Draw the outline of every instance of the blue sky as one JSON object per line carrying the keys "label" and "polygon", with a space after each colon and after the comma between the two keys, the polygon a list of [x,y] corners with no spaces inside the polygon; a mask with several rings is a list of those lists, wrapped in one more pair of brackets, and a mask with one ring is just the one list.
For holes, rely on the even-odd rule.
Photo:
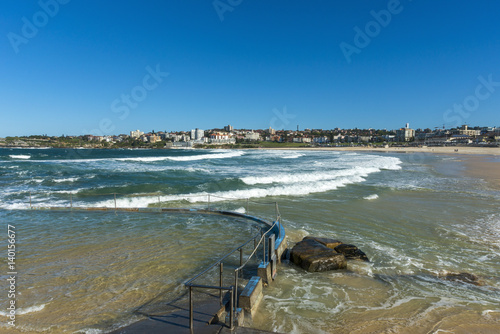
{"label": "blue sky", "polygon": [[197,127],[207,129],[231,124],[236,128],[322,128],[398,128],[409,122],[412,128],[450,127],[465,123],[482,126],[500,126],[500,3],[496,1],[433,1],[429,0],[351,1],[255,1],[243,0],[125,1],[61,0],[19,1],[9,0],[0,3],[0,137],[33,134],[66,135],[128,133],[132,129],[179,131]]}

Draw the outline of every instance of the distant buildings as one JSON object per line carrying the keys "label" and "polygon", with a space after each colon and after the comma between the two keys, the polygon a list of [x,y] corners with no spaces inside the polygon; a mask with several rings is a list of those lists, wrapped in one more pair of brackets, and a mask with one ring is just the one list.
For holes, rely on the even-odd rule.
{"label": "distant buildings", "polygon": [[205,137],[204,132],[205,131],[197,128],[193,130],[191,130],[191,140],[198,141],[203,141],[204,137]]}
{"label": "distant buildings", "polygon": [[454,131],[454,134],[459,135],[473,137],[481,135],[481,130],[479,130],[469,129],[467,125],[463,125],[461,128]]}
{"label": "distant buildings", "polygon": [[255,132],[252,130],[253,131],[248,131],[245,135],[245,140],[254,141],[259,141],[260,139],[260,134]]}
{"label": "distant buildings", "polygon": [[[235,129],[230,125],[224,126],[224,130],[217,128],[205,131],[197,128],[189,131],[174,131],[170,132],[162,131],[157,132],[153,131],[146,133],[139,130],[130,131],[130,136],[123,134],[116,136],[111,135],[103,136],[92,135],[72,136],[61,136],[67,141],[71,139],[78,139],[82,141],[79,145],[93,145],[99,147],[111,147],[116,144],[120,147],[131,145],[135,147],[145,143],[153,147],[172,147],[187,148],[199,145],[220,145],[266,141],[270,142],[291,143],[299,143],[305,146],[313,146],[363,145],[375,145],[383,143],[385,145],[441,146],[463,144],[500,146],[500,128],[494,127],[472,127],[465,125],[455,128],[448,129],[442,128],[428,129],[411,129],[408,122],[405,127],[397,130],[377,129],[343,129],[337,128],[329,130],[319,129],[306,129],[302,131],[288,130],[276,130],[271,127],[263,130],[241,129]],[[13,145],[11,139],[0,140],[0,146]]]}
{"label": "distant buildings", "polygon": [[130,137],[135,138],[140,138],[143,134],[144,136],[144,132],[140,131],[141,130],[137,130],[135,131],[131,131],[130,133]]}
{"label": "distant buildings", "polygon": [[406,123],[406,124],[405,128],[402,128],[398,130],[396,130],[396,141],[403,142],[407,142],[413,140],[415,137],[415,130],[410,128],[409,127],[409,123]]}
{"label": "distant buildings", "polygon": [[213,144],[234,144],[236,143],[236,139],[232,137],[230,133],[222,132],[214,132],[210,134],[210,143]]}
{"label": "distant buildings", "polygon": [[311,138],[307,137],[295,137],[297,138],[293,138],[293,142],[296,143],[311,143]]}

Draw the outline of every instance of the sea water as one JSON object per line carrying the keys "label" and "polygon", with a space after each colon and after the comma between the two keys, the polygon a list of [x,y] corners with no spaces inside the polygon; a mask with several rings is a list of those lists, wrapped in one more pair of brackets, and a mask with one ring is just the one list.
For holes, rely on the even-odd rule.
{"label": "sea water", "polygon": [[[463,164],[454,156],[323,151],[235,150],[130,150],[0,149],[0,220],[5,232],[2,243],[6,245],[8,223],[16,227],[16,328],[7,324],[7,288],[0,299],[1,331],[36,332],[107,332],[143,318],[141,309],[160,311],[165,303],[185,293],[184,282],[252,235],[254,231],[248,222],[225,217],[195,214],[157,214],[151,213],[29,210],[33,208],[52,206],[79,207],[144,207],[149,206],[203,208],[207,207],[244,212],[270,220],[276,216],[274,202],[278,203],[291,247],[307,235],[333,238],[356,245],[368,255],[370,262],[349,261],[347,270],[311,274],[285,261],[280,266],[276,281],[265,289],[265,296],[251,322],[255,328],[291,333],[387,333],[499,332],[500,328],[500,194],[484,180],[464,176]],[[478,276],[481,285],[443,279],[449,273],[468,273]],[[6,255],[0,278],[6,283],[8,269]]]}

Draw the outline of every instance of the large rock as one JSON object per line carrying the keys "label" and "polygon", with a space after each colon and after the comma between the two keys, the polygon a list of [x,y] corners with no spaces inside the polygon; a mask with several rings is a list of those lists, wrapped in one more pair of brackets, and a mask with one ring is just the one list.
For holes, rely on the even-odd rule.
{"label": "large rock", "polygon": [[308,236],[307,236],[302,240],[310,239],[314,240],[322,244],[328,248],[333,249],[342,243],[341,241],[329,238],[323,238]]}
{"label": "large rock", "polygon": [[351,259],[362,260],[368,262],[369,262],[369,260],[365,253],[363,252],[354,245],[346,244],[340,244],[334,248],[337,252],[343,254],[347,259]]}
{"label": "large rock", "polygon": [[312,238],[305,238],[294,246],[291,252],[291,261],[304,269],[311,272],[318,272],[341,269],[345,269],[347,266],[347,262],[344,255],[336,252],[336,251],[325,246]]}

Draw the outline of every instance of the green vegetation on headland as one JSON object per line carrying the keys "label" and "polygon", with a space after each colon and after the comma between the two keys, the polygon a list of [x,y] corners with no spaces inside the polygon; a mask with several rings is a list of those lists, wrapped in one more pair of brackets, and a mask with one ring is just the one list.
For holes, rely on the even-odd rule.
{"label": "green vegetation on headland", "polygon": [[[148,148],[153,149],[172,148],[171,142],[165,141],[160,141],[155,143],[145,142],[139,139],[129,138],[123,140],[123,141],[111,143],[107,142],[97,142],[85,140],[81,138],[57,137],[32,136],[28,137],[7,137],[4,139],[0,139],[0,147],[41,147],[64,148],[85,148],[108,149],[131,148]],[[302,143],[293,143],[287,142],[283,143],[277,142],[265,142],[258,141],[254,142],[244,142],[233,144],[195,144],[192,148],[209,149],[223,148],[228,149],[263,148],[291,148],[308,147],[313,146]]]}
{"label": "green vegetation on headland", "polygon": [[216,145],[212,144],[199,144],[194,146],[194,148],[199,148],[212,149],[216,148],[229,149],[235,149],[256,148],[291,148],[310,147],[314,145],[299,143],[291,143],[287,142],[283,143],[279,142],[256,142],[250,143],[225,144]]}
{"label": "green vegetation on headland", "polygon": [[265,130],[236,130],[229,126],[222,129],[184,131],[167,133],[162,131],[145,133],[139,130],[131,131],[129,136],[124,134],[99,136],[92,135],[70,136],[56,136],[38,135],[0,138],[0,147],[36,147],[109,149],[130,148],[164,149],[173,148],[226,148],[230,149],[326,147],[350,147],[427,146],[454,146],[459,145],[500,146],[500,128],[492,127],[471,127],[465,126],[449,129],[422,129],[412,130],[408,125],[398,130],[352,129],[335,129],[331,130],[313,129],[306,129],[302,131],[269,129]]}
{"label": "green vegetation on headland", "polygon": [[65,136],[57,137],[35,135],[37,136],[21,137],[12,137],[0,138],[0,147],[40,147],[63,148],[99,148],[106,149],[129,148],[164,148],[166,143],[165,141],[153,143],[145,142],[139,139],[130,138],[124,138],[123,140],[115,142],[97,141],[88,140],[85,136],[77,137]]}

